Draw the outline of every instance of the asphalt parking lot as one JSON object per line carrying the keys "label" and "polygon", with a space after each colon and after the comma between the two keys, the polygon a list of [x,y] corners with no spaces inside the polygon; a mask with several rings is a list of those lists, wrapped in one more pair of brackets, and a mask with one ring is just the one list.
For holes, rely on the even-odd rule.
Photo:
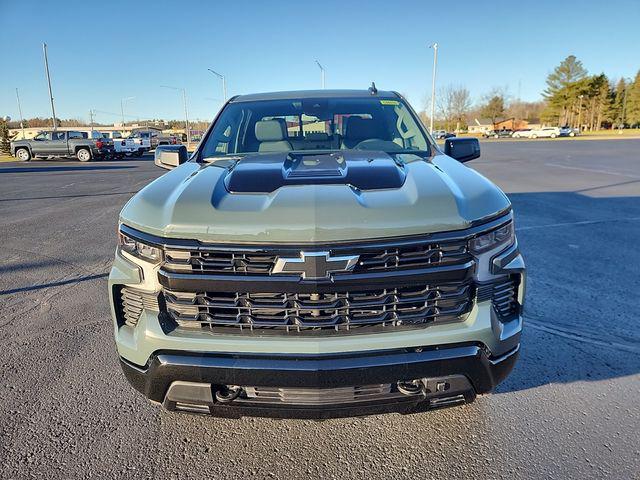
{"label": "asphalt parking lot", "polygon": [[492,395],[483,396],[471,405],[403,416],[396,414],[315,422],[253,418],[233,420],[169,413],[149,404],[128,385],[120,371],[114,349],[105,282],[114,252],[117,214],[128,198],[163,171],[155,167],[150,157],[103,162],[45,161],[0,164],[0,310],[0,477],[95,478],[241,478],[432,478],[640,478],[640,269],[640,140],[584,141],[555,141],[484,142],[482,158],[468,164],[501,185],[514,204],[519,239],[529,268],[525,330],[520,360],[510,378]]}

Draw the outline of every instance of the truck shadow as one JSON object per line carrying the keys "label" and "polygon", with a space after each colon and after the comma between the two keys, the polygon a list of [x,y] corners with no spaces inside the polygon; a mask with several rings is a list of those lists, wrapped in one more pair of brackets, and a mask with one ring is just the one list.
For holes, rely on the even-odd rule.
{"label": "truck shadow", "polygon": [[[520,358],[512,374],[496,391],[503,392],[522,390],[553,383],[566,383],[580,381],[596,381],[638,374],[640,370],[640,314],[636,305],[640,294],[640,250],[636,244],[640,234],[640,196],[600,197],[588,196],[580,192],[515,193],[509,195],[514,207],[518,238],[528,269],[524,331]],[[598,193],[597,189],[588,189],[589,194]]]}

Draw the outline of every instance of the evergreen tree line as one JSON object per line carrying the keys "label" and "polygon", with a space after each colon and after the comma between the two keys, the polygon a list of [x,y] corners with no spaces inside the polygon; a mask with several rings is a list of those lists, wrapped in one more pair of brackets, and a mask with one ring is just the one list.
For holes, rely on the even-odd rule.
{"label": "evergreen tree line", "polygon": [[580,60],[571,54],[561,62],[547,78],[547,87],[543,93],[545,105],[540,118],[543,122],[553,125],[567,125],[592,130],[615,127],[620,128],[640,126],[640,70],[633,80],[622,78],[614,83],[603,73],[590,76]]}

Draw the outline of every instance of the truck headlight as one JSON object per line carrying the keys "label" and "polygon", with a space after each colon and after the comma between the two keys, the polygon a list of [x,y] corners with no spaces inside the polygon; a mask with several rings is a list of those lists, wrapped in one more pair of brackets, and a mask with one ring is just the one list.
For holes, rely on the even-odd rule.
{"label": "truck headlight", "polygon": [[162,251],[158,248],[147,244],[131,237],[119,230],[118,235],[118,244],[122,250],[140,259],[153,263],[158,263],[162,257]]}
{"label": "truck headlight", "polygon": [[509,223],[491,231],[480,235],[474,238],[469,241],[469,249],[474,253],[482,253],[496,248],[502,245],[508,246],[514,243],[515,237],[513,222],[511,220]]}

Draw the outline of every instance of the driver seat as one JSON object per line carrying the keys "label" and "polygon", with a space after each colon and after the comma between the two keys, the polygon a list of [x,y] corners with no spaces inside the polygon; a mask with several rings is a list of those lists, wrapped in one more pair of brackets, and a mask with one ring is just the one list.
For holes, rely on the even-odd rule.
{"label": "driver seat", "polygon": [[344,139],[343,137],[342,144],[344,149],[351,149],[364,140],[370,140],[374,139],[383,140],[379,123],[373,119],[360,117],[361,116],[351,116],[346,119]]}

